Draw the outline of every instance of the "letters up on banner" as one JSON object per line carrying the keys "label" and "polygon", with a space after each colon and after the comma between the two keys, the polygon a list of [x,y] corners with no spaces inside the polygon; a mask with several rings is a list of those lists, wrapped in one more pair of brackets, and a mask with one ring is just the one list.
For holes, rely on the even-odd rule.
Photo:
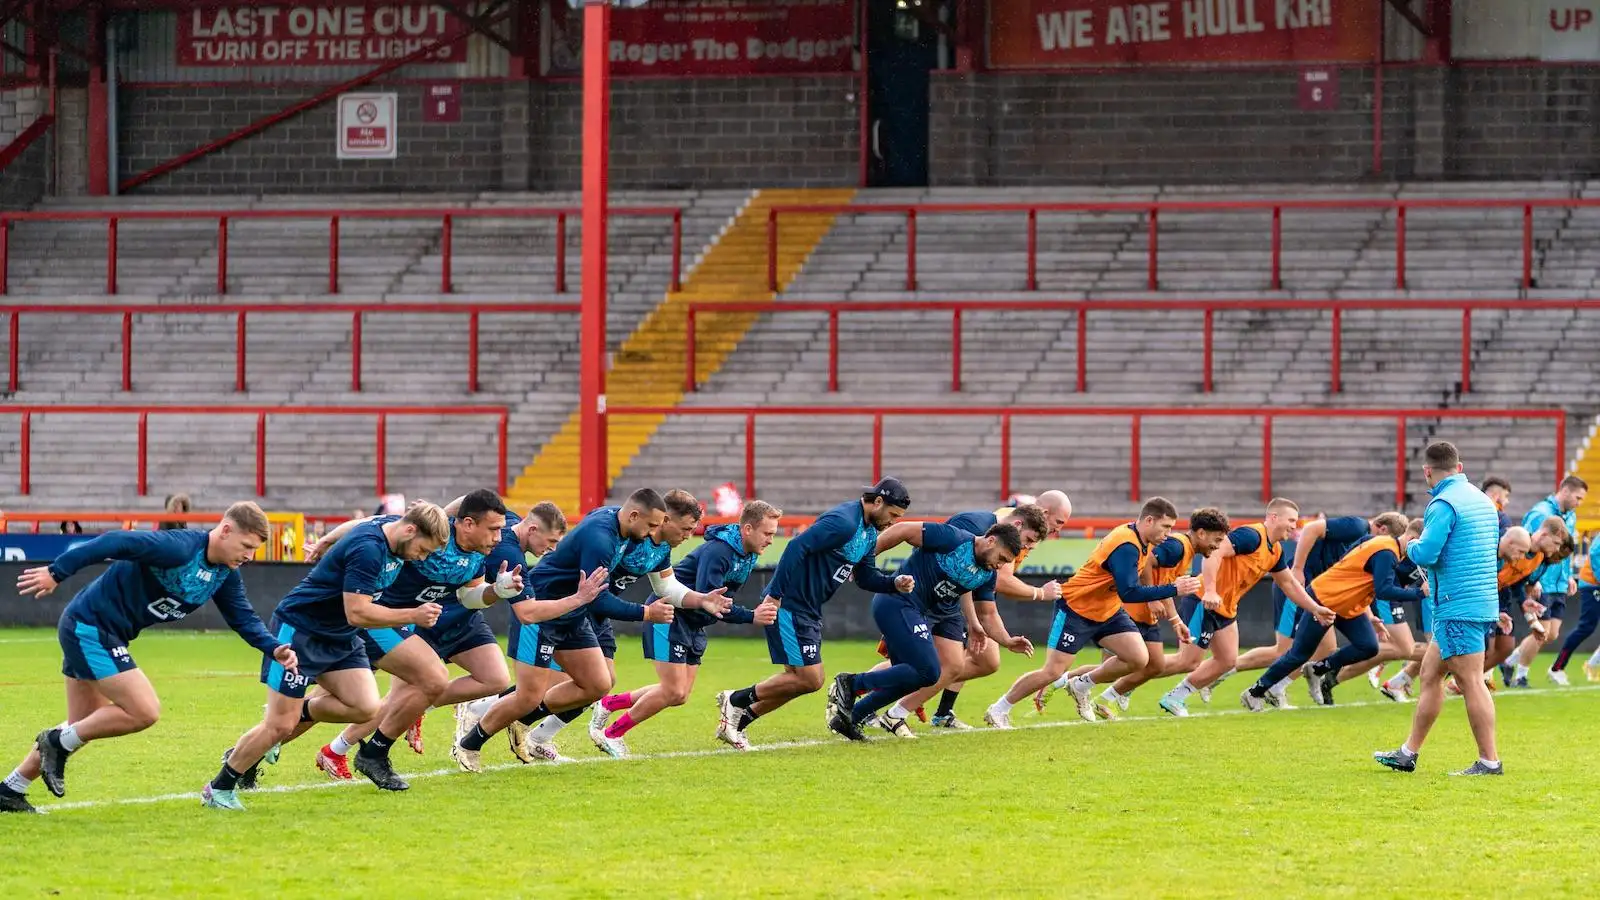
{"label": "letters up on banner", "polygon": [[1358,62],[1375,60],[1378,47],[1377,26],[1382,0],[1104,0],[990,0],[989,61],[993,68],[1036,68],[1154,64],[1286,62]]}
{"label": "letters up on banner", "polygon": [[[256,5],[241,1],[235,5],[208,6],[177,11],[177,63],[181,66],[287,66],[370,65],[404,57],[456,30],[451,15],[442,6],[425,3],[366,2],[341,5]],[[465,39],[440,48],[433,61],[458,63],[466,58],[466,45]]]}
{"label": "letters up on banner", "polygon": [[[610,60],[612,73],[620,76],[818,73],[853,71],[857,15],[856,0],[656,0],[642,7],[614,9],[611,22]],[[545,62],[545,73],[558,76],[579,75],[582,64],[582,11],[569,9],[565,0],[547,3],[549,23]]]}

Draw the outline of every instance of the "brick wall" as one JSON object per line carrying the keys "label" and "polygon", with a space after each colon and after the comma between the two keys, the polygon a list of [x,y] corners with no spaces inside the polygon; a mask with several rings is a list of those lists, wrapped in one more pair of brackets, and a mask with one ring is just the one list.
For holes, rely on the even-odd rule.
{"label": "brick wall", "polygon": [[[44,195],[47,185],[50,140],[47,136],[37,140],[0,175],[0,208],[13,209],[28,207]],[[6,146],[37,119],[44,111],[44,95],[40,88],[30,87],[0,91],[0,147]]]}
{"label": "brick wall", "polygon": [[1445,162],[1446,175],[1462,178],[1539,178],[1594,177],[1600,174],[1600,72],[1589,66],[1477,66],[1456,68],[1442,74],[1446,99],[1443,116],[1444,139],[1450,150]]}

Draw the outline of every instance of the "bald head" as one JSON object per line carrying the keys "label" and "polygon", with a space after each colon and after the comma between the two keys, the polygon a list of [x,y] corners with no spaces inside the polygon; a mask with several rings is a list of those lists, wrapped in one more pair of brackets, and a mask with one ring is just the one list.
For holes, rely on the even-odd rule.
{"label": "bald head", "polygon": [[1043,509],[1051,525],[1050,530],[1051,535],[1065,526],[1072,514],[1072,505],[1070,500],[1064,492],[1057,490],[1049,490],[1039,495],[1034,504]]}

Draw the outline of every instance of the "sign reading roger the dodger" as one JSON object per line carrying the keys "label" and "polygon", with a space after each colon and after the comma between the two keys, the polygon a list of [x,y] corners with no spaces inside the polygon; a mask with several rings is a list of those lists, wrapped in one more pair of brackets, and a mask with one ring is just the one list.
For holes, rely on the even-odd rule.
{"label": "sign reading roger the dodger", "polygon": [[341,159],[397,159],[397,95],[392,93],[350,93],[339,95],[337,107],[337,156]]}

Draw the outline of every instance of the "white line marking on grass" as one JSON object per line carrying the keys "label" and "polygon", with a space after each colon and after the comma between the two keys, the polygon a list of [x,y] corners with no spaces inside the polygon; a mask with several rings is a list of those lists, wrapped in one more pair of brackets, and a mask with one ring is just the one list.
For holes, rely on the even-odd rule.
{"label": "white line marking on grass", "polygon": [[[484,767],[484,774],[520,769],[531,769],[639,761],[654,761],[744,755],[727,747],[635,755],[618,760],[604,755],[533,764],[503,763]],[[128,805],[145,805],[201,798],[197,791],[144,797],[64,802],[40,808],[45,813]],[[1142,723],[1175,720],[1171,715],[1125,716],[1113,722],[1092,723],[1077,719],[1027,723],[1015,726],[1012,730],[1017,731],[1098,725],[1115,726],[1124,723]],[[296,793],[370,785],[364,778],[351,781],[329,781],[273,786],[247,792],[247,796]],[[1366,700],[1323,707],[1309,705],[1257,714],[1267,716],[1298,712],[1377,707],[1401,707],[1414,705],[1386,701]],[[748,752],[767,752],[842,745],[841,738],[786,741],[755,745]],[[1497,701],[1512,697],[1566,694],[1600,691],[1600,685],[1580,685],[1563,688],[1503,690],[1497,694]],[[401,775],[409,781],[468,775],[456,766]],[[1190,719],[1253,714],[1243,708],[1233,709],[1213,709],[1192,714]],[[943,738],[972,734],[996,734],[998,729],[980,728],[968,732],[933,730],[922,735]],[[900,739],[881,739],[880,742],[892,743]],[[1447,701],[1460,698],[1447,696]]]}

